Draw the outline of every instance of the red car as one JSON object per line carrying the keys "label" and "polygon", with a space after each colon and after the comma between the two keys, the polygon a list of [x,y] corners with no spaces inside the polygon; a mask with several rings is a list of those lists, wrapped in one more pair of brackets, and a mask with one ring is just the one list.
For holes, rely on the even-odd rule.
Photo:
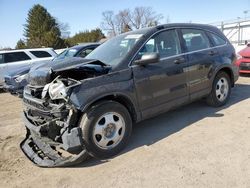
{"label": "red car", "polygon": [[236,63],[239,67],[239,73],[250,73],[250,44],[248,44],[247,47],[240,51],[237,55],[237,61]]}

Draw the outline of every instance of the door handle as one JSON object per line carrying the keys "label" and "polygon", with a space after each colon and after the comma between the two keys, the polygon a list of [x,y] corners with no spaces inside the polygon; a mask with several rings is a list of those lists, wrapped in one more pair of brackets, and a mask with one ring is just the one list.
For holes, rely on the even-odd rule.
{"label": "door handle", "polygon": [[174,60],[175,65],[176,64],[180,64],[185,62],[185,58],[181,57]]}
{"label": "door handle", "polygon": [[219,52],[218,51],[212,50],[211,51],[210,50],[208,54],[211,56],[215,55]]}

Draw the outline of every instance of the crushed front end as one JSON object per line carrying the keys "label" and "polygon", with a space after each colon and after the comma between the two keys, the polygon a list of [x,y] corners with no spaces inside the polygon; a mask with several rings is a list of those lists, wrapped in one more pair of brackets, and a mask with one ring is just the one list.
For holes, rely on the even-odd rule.
{"label": "crushed front end", "polygon": [[70,102],[70,96],[72,89],[82,84],[83,79],[97,76],[108,71],[99,71],[96,67],[100,68],[103,65],[86,65],[84,62],[83,64],[71,66],[67,69],[66,67],[58,69],[54,68],[43,68],[29,73],[29,84],[25,87],[23,95],[23,104],[24,108],[23,113],[23,119],[27,132],[26,138],[22,142],[20,145],[22,150],[29,159],[37,165],[43,167],[48,167],[69,166],[77,164],[85,160],[88,156],[83,143],[82,132],[78,122],[81,112]]}
{"label": "crushed front end", "polygon": [[21,148],[28,158],[39,166],[47,167],[64,166],[76,164],[84,160],[87,156],[87,152],[86,152],[82,142],[81,129],[76,127],[77,121],[77,110],[64,99],[60,99],[52,101],[45,97],[41,97],[45,87],[33,87],[29,86],[25,88],[23,101],[24,107],[23,118],[27,131],[26,139],[21,144]]}

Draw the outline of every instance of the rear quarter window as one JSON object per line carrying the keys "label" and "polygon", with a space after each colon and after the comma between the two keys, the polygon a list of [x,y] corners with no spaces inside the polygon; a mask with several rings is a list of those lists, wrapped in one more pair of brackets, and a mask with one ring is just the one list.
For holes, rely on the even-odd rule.
{"label": "rear quarter window", "polygon": [[209,33],[213,41],[215,46],[218,46],[226,44],[226,40],[216,34],[213,33]]}
{"label": "rear quarter window", "polygon": [[16,62],[21,61],[30,60],[31,58],[24,52],[12,52],[10,53],[5,53],[4,56],[4,63]]}
{"label": "rear quarter window", "polygon": [[45,51],[30,51],[30,53],[32,53],[35,57],[39,58],[52,57],[52,55]]}

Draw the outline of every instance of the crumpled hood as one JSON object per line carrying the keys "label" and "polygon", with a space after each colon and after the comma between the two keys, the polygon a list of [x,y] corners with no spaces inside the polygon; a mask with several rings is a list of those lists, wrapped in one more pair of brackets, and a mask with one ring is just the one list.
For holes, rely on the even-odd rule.
{"label": "crumpled hood", "polygon": [[66,78],[69,77],[77,80],[81,80],[91,75],[91,74],[98,75],[105,74],[103,73],[107,73],[111,70],[111,66],[107,66],[103,63],[97,60],[83,59],[84,58],[71,57],[73,58],[68,58],[64,60],[51,61],[51,62],[40,65],[36,67],[33,67],[29,73],[29,76],[28,81],[30,85],[39,86],[43,86],[49,83],[59,75]]}
{"label": "crumpled hood", "polygon": [[66,59],[62,61],[59,62],[55,61],[51,62],[50,66],[53,72],[61,71],[65,71],[66,70],[78,68],[83,66],[87,64],[91,64],[98,65],[101,67],[106,65],[105,64],[97,60],[90,59],[86,59],[75,57],[71,57],[73,58]]}

